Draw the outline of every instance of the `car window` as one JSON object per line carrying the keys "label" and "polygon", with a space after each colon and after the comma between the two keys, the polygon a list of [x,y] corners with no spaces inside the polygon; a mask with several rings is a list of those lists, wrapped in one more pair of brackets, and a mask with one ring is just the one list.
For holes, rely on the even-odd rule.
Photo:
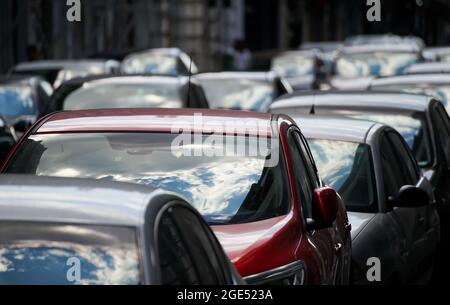
{"label": "car window", "polygon": [[158,242],[160,250],[161,272],[163,284],[190,285],[188,284],[224,285],[230,283],[228,272],[226,268],[225,259],[217,246],[217,240],[212,238],[211,233],[199,217],[187,208],[181,207],[173,207],[163,215],[159,228]]}
{"label": "car window", "polygon": [[377,212],[376,199],[372,159],[370,147],[366,144],[342,141],[319,139],[309,139],[308,142],[310,146],[322,178],[325,183],[337,191],[341,196],[348,210],[355,212]]}
{"label": "car window", "polygon": [[38,285],[44,284],[51,285],[91,284],[100,285],[121,285],[140,284],[141,279],[136,230],[130,227],[86,225],[55,223],[15,222],[0,222],[0,285],[4,284],[25,285],[31,284]]}
{"label": "car window", "polygon": [[312,218],[312,205],[314,186],[310,179],[309,173],[310,171],[305,160],[304,155],[300,148],[299,144],[297,141],[295,133],[291,131],[288,136],[288,140],[293,172],[294,174],[296,191],[299,197],[302,210],[305,218]]}
{"label": "car window", "polygon": [[320,182],[317,171],[317,168],[309,146],[307,141],[306,140],[303,135],[302,135],[297,132],[294,132],[295,136],[300,146],[302,151],[305,152],[304,157],[308,170],[309,170],[310,178],[314,188],[315,188],[319,187],[321,183]]}
{"label": "car window", "polygon": [[[272,139],[266,137],[222,135],[202,135],[198,140],[192,139],[176,144],[180,138],[178,134],[166,133],[87,133],[32,135],[26,140],[8,166],[7,172],[49,176],[99,179],[151,185],[180,193],[199,211],[209,224],[232,224],[252,222],[285,215],[290,207],[289,194],[283,162],[272,163],[270,150]],[[225,143],[234,142],[235,150],[231,151],[223,150]],[[203,145],[191,145],[200,141]],[[215,153],[221,148],[223,152]]]}
{"label": "car window", "polygon": [[418,182],[419,178],[419,174],[416,161],[412,156],[408,147],[404,143],[402,139],[398,134],[393,132],[389,132],[388,136],[397,158],[399,162],[399,166],[402,172],[403,176],[409,184],[414,185]]}
{"label": "car window", "polygon": [[386,134],[384,134],[381,141],[381,145],[380,149],[383,179],[385,190],[386,197],[398,195],[397,194],[400,188],[404,185],[411,184],[411,178],[406,174],[405,165],[401,166],[402,161],[392,145],[392,143]]}
{"label": "car window", "polygon": [[449,124],[450,126],[449,118],[442,105],[438,103],[435,107],[435,110],[433,114],[434,119],[436,139],[440,143],[448,165],[450,163],[450,131]]}

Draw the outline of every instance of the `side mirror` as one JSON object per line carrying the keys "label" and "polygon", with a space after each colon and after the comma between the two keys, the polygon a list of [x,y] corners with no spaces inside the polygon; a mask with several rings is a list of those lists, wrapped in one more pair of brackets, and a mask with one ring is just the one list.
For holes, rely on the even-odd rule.
{"label": "side mirror", "polygon": [[394,207],[417,207],[424,206],[429,204],[429,196],[427,192],[415,186],[410,185],[406,185],[401,187],[398,193],[395,197],[388,198]]}
{"label": "side mirror", "polygon": [[328,187],[324,187],[315,190],[313,198],[313,207],[314,219],[307,219],[307,226],[309,230],[314,230],[326,228],[331,227],[336,219],[338,214],[339,206],[341,203],[341,199],[337,192],[333,189]]}

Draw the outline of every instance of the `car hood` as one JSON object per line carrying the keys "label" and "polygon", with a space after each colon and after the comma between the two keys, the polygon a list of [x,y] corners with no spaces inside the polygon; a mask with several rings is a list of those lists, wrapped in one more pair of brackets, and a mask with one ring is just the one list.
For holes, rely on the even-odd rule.
{"label": "car hood", "polygon": [[347,212],[349,220],[349,221],[352,227],[351,234],[352,239],[353,241],[356,237],[370,221],[374,218],[376,214],[372,213]]}
{"label": "car hood", "polygon": [[[274,241],[274,237],[284,229],[292,218],[288,215],[255,222],[242,224],[222,225],[216,225],[210,226],[213,230],[231,261],[235,264],[238,269],[243,276],[249,275],[245,270],[249,270],[247,265],[256,265],[254,259],[260,255],[261,255],[260,250]],[[289,234],[278,234],[285,240]],[[259,262],[261,266],[265,265],[264,262]],[[270,250],[272,250],[273,246],[270,246]]]}

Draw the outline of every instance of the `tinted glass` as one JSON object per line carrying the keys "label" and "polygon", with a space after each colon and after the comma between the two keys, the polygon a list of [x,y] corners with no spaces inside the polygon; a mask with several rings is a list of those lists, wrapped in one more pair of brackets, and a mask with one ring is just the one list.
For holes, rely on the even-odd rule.
{"label": "tinted glass", "polygon": [[284,215],[289,208],[282,160],[275,166],[267,166],[267,159],[270,155],[228,154],[206,156],[203,150],[208,149],[211,142],[216,144],[233,142],[237,151],[249,152],[250,148],[267,147],[269,140],[265,138],[230,136],[224,137],[208,136],[200,137],[204,144],[187,146],[189,155],[183,149],[172,145],[178,135],[174,134],[141,133],[97,134],[60,134],[34,135],[27,139],[6,170],[10,173],[26,173],[47,176],[80,177],[148,184],[179,192],[200,211],[208,222],[221,224],[249,222]]}
{"label": "tinted glass", "polygon": [[302,207],[303,213],[305,218],[312,218],[312,204],[314,189],[315,187],[313,183],[310,178],[310,173],[311,169],[309,169],[305,160],[305,156],[303,151],[301,151],[300,147],[296,133],[293,132],[289,134],[288,142],[289,142],[290,153],[293,169],[295,180],[296,189],[298,194],[300,198],[300,203]]}
{"label": "tinted glass", "polygon": [[0,114],[6,117],[11,117],[25,115],[36,115],[37,109],[33,94],[31,87],[23,86],[0,86]]}
{"label": "tinted glass", "polygon": [[414,185],[419,181],[419,175],[416,166],[415,161],[409,152],[409,148],[405,145],[400,136],[393,132],[389,132],[388,136],[397,159],[399,163],[398,164],[401,170],[403,175],[409,184]]}
{"label": "tinted glass", "polygon": [[263,111],[267,110],[275,97],[275,93],[274,86],[271,82],[247,79],[243,78],[225,79],[201,79],[200,81],[211,108],[221,108],[241,110]]}
{"label": "tinted glass", "polygon": [[200,218],[199,218],[188,209],[180,207],[173,208],[171,213],[176,223],[180,229],[180,235],[182,239],[186,241],[186,247],[191,256],[201,284],[211,284],[220,285],[229,284],[228,273],[224,266],[225,258],[219,250],[218,246],[218,242],[212,235],[209,228],[206,227]]}
{"label": "tinted glass", "polygon": [[354,78],[364,76],[389,76],[402,74],[407,67],[417,62],[418,62],[418,56],[413,53],[376,52],[371,52],[367,53],[363,53],[347,54],[340,57],[336,63],[336,74],[342,77],[349,78]]}
{"label": "tinted glass", "polygon": [[[138,255],[135,230],[130,228],[120,227],[50,224],[18,223],[4,222],[0,224],[0,284],[140,284],[140,279]],[[74,269],[69,268],[79,266],[79,280],[75,275]]]}
{"label": "tinted glass", "polygon": [[373,169],[369,146],[363,144],[341,141],[314,139],[309,139],[308,142],[318,168],[321,177],[325,183],[333,188],[342,196],[343,200],[349,211],[371,211],[376,208],[375,201],[375,193]]}
{"label": "tinted glass", "polygon": [[436,138],[440,144],[446,160],[448,165],[450,162],[450,123],[449,118],[447,114],[441,105],[436,105],[433,111],[433,115],[434,121]]}
{"label": "tinted glass", "polygon": [[183,104],[181,99],[179,86],[175,84],[159,83],[160,82],[138,84],[128,83],[124,84],[106,83],[99,82],[85,85],[71,93],[65,100],[63,106],[63,110],[76,110],[106,108],[181,108]]}

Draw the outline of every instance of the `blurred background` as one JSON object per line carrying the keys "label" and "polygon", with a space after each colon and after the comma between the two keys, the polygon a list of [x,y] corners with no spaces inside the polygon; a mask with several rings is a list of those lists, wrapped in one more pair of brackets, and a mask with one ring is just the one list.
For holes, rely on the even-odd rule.
{"label": "blurred background", "polygon": [[67,22],[66,17],[67,8],[66,1],[40,0],[1,0],[0,5],[0,73],[5,73],[16,63],[29,60],[40,59],[112,58],[120,60],[129,52],[158,47],[179,47],[192,56],[200,70],[205,72],[226,69],[227,53],[236,40],[242,40],[253,54],[252,69],[257,70],[268,69],[271,57],[280,50],[293,49],[308,41],[340,41],[351,35],[377,33],[388,33],[420,36],[429,47],[450,44],[450,0],[397,0],[381,1],[382,22],[368,22],[366,18],[367,9],[366,0],[96,0],[82,1],[82,22]]}

